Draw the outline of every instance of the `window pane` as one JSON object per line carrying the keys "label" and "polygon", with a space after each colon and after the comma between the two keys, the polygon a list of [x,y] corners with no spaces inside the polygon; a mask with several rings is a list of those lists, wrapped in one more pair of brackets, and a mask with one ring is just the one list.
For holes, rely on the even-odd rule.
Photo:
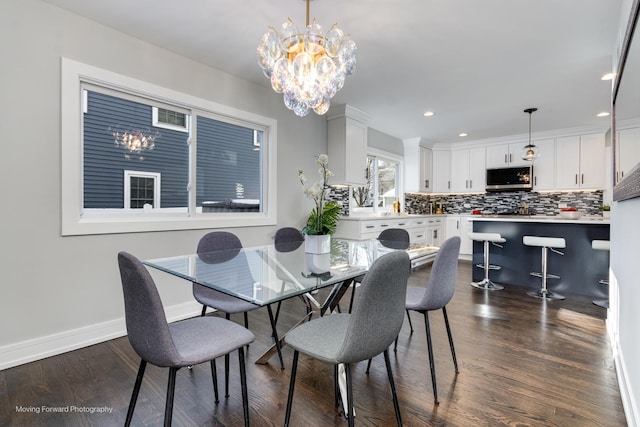
{"label": "window pane", "polygon": [[204,212],[257,212],[262,211],[262,196],[261,191],[262,163],[261,154],[264,146],[258,147],[254,146],[254,129],[224,122],[205,117],[198,116],[196,121],[197,137],[197,175],[196,206],[202,206]]}
{"label": "window pane", "polygon": [[187,189],[189,160],[188,133],[152,127],[152,109],[150,105],[92,91],[88,91],[88,108],[83,120],[84,208],[124,208],[124,170],[130,169],[141,171],[162,173],[162,180],[160,194],[160,205],[165,208],[188,207],[188,193]]}
{"label": "window pane", "polygon": [[381,159],[377,159],[377,170],[378,206],[383,207],[391,206],[398,196],[397,185],[397,174],[398,166],[396,162]]}

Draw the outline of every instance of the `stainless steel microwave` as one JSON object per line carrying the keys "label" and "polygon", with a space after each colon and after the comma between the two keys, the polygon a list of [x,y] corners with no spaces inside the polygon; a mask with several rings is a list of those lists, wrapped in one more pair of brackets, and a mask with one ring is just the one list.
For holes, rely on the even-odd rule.
{"label": "stainless steel microwave", "polygon": [[486,191],[506,191],[521,190],[530,191],[532,188],[532,166],[526,166],[524,167],[498,168],[494,169],[487,169],[486,176]]}

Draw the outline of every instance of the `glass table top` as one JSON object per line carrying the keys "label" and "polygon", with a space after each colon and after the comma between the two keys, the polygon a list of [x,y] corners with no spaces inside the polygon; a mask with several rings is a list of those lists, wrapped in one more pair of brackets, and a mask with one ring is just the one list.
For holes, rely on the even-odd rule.
{"label": "glass table top", "polygon": [[434,257],[438,250],[437,247],[418,244],[403,244],[374,240],[360,241],[332,238],[330,254],[306,254],[303,242],[291,244],[273,245],[146,260],[143,264],[262,306],[328,286],[339,284],[346,280],[365,274],[375,259],[391,251],[406,250],[413,262],[427,260]]}

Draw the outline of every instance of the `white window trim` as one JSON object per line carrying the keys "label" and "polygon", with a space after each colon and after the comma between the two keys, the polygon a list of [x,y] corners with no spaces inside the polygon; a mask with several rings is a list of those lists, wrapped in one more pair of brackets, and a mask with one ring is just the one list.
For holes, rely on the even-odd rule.
{"label": "white window trim", "polygon": [[[245,226],[268,226],[276,224],[277,214],[276,208],[277,202],[276,188],[277,178],[277,120],[244,111],[162,87],[146,82],[65,58],[61,58],[61,187],[62,235],[77,235],[123,233],[238,227]],[[252,123],[264,128],[266,145],[261,148],[265,157],[262,180],[264,192],[262,196],[263,213],[199,213],[195,206],[195,194],[190,200],[192,215],[185,209],[168,210],[154,209],[151,213],[136,209],[104,214],[105,210],[95,213],[83,210],[83,192],[82,121],[83,101],[81,82],[88,82],[169,102],[191,110],[204,110],[226,117],[235,117],[242,121]],[[189,186],[195,185],[195,177],[191,176]],[[191,160],[195,162],[195,150],[191,150]]]}
{"label": "white window trim", "polygon": [[172,130],[188,133],[189,131],[191,116],[190,114],[186,114],[186,119],[185,117],[186,122],[184,127],[168,123],[158,121],[158,107],[152,105],[152,126]]}
{"label": "white window trim", "polygon": [[131,209],[131,177],[153,178],[154,182],[154,196],[152,208],[156,209],[160,208],[161,180],[161,173],[140,171],[124,170],[124,209]]}
{"label": "white window trim", "polygon": [[[397,154],[374,148],[367,148],[367,156],[379,158],[396,162],[398,163],[397,179],[398,181],[398,191],[400,199],[401,206],[405,206],[404,199],[404,158]],[[373,211],[377,213],[382,212],[382,208],[378,207],[376,202],[375,204],[374,202]]]}

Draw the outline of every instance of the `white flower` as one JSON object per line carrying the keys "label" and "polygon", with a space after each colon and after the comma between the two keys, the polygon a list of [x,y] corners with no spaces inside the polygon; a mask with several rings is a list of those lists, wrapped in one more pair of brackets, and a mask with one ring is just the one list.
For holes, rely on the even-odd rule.
{"label": "white flower", "polygon": [[317,163],[321,165],[326,165],[328,162],[328,155],[324,154],[320,154],[317,158]]}

